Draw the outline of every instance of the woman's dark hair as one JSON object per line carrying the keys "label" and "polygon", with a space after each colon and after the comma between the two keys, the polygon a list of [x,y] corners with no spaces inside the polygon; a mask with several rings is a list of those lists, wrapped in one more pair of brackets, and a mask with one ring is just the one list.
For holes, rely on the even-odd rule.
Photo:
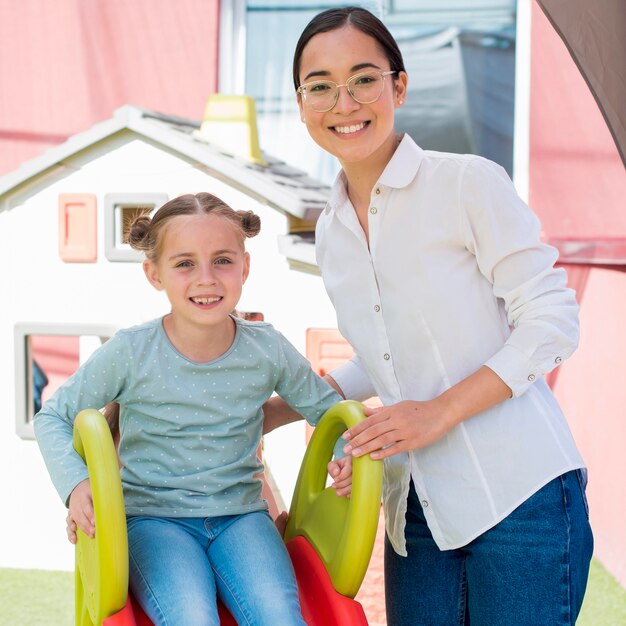
{"label": "woman's dark hair", "polygon": [[294,84],[296,91],[300,86],[299,74],[302,54],[304,49],[312,37],[318,34],[331,31],[350,25],[371,37],[375,40],[389,61],[390,69],[397,72],[406,71],[403,59],[397,43],[387,28],[380,19],[367,10],[359,7],[349,7],[328,9],[315,16],[304,29],[296,45],[293,62],[293,76]]}
{"label": "woman's dark hair", "polygon": [[162,243],[162,235],[167,225],[171,219],[178,216],[187,215],[213,214],[224,218],[234,225],[241,236],[242,245],[246,238],[257,236],[260,230],[260,218],[251,211],[236,211],[220,199],[209,193],[203,193],[182,195],[169,201],[159,208],[152,218],[147,214],[139,215],[131,222],[128,234],[128,242],[132,248],[144,252],[147,258],[154,262],[158,260]]}

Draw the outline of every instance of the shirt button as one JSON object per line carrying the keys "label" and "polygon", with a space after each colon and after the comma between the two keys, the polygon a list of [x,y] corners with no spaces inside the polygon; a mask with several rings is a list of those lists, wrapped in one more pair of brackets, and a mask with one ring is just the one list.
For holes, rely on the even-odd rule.
{"label": "shirt button", "polygon": [[384,356],[384,360],[388,360],[387,361],[391,358],[389,354],[387,353],[385,353]]}
{"label": "shirt button", "polygon": [[371,207],[369,211],[370,211],[371,214],[376,214],[377,212],[377,208],[375,207]]}
{"label": "shirt button", "polygon": [[379,305],[375,305],[374,308],[375,312],[380,312],[381,308]]}
{"label": "shirt button", "polygon": [[427,508],[429,506],[429,502],[426,500],[422,500],[421,505],[422,503],[423,508]]}
{"label": "shirt button", "polygon": [[380,188],[377,187],[375,190],[375,194],[378,195],[380,195],[381,191]]}
{"label": "shirt button", "polygon": [[533,381],[534,381],[536,377],[535,376],[534,374],[530,374],[528,377],[528,381],[532,382]]}
{"label": "shirt button", "polygon": [[555,359],[555,363],[558,364],[560,364],[562,362],[562,358],[559,356],[558,355]]}

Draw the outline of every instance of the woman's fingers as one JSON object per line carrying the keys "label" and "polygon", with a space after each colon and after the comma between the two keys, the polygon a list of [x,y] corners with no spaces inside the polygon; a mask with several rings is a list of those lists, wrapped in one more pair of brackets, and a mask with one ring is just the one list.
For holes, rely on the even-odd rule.
{"label": "woman's fingers", "polygon": [[370,409],[371,413],[370,416],[363,420],[353,427],[343,433],[342,437],[344,440],[351,441],[356,436],[360,434],[372,426],[386,419],[384,409],[383,407],[376,409]]}
{"label": "woman's fingers", "polygon": [[382,418],[377,415],[371,423],[367,427],[351,437],[344,448],[344,452],[353,456],[360,456],[372,452],[397,441],[398,437],[398,431],[391,419],[387,418]]}

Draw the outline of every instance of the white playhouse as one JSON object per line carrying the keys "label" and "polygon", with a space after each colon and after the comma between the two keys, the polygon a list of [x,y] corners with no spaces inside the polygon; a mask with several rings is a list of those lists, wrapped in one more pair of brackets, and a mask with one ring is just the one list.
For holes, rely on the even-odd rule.
{"label": "white playhouse", "polygon": [[[239,306],[243,313],[260,314],[284,333],[304,354],[307,328],[336,326],[335,316],[316,271],[312,249],[314,222],[324,205],[329,190],[300,171],[257,151],[253,116],[245,123],[234,121],[196,123],[127,106],[117,110],[113,117],[72,138],[0,179],[0,266],[2,291],[0,313],[0,377],[4,417],[0,423],[0,480],[3,502],[3,521],[0,536],[0,567],[73,569],[74,553],[65,536],[65,510],[50,481],[32,433],[32,418],[36,407],[93,349],[120,327],[136,324],[168,312],[167,299],[148,284],[141,268],[141,257],[124,243],[124,225],[136,211],[156,206],[184,192],[212,191],[236,209],[252,209],[262,217],[261,234],[248,242],[252,270]],[[265,438],[265,457],[282,501],[289,503],[305,444],[305,427],[302,422],[273,433]]]}

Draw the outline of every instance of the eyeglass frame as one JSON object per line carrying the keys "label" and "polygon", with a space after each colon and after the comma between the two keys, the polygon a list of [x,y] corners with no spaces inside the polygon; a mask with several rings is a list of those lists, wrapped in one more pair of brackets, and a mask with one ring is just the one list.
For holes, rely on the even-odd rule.
{"label": "eyeglass frame", "polygon": [[[385,71],[374,69],[368,71],[358,72],[347,79],[346,83],[338,84],[334,81],[328,80],[320,80],[307,82],[299,86],[296,92],[302,96],[303,103],[307,106],[312,108],[312,105],[307,101],[306,92],[307,87],[320,83],[331,83],[336,86],[334,100],[331,106],[322,110],[312,109],[316,112],[321,113],[330,111],[336,105],[339,98],[339,87],[346,87],[348,93],[353,100],[359,104],[371,104],[377,101],[381,96],[384,90],[385,78],[386,76],[399,73],[398,69]],[[356,99],[349,87],[348,83],[357,77],[373,73],[373,72],[380,73],[383,83],[380,94],[373,100],[363,102]]]}

